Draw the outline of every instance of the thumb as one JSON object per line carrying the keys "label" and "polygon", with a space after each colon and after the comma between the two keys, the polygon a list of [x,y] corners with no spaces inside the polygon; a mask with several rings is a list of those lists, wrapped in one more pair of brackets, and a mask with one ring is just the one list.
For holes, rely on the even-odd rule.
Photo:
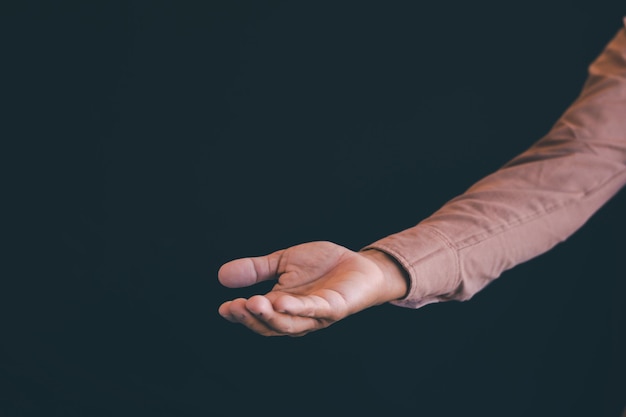
{"label": "thumb", "polygon": [[264,281],[277,278],[278,273],[277,271],[279,262],[284,250],[281,250],[266,256],[242,258],[233,260],[222,265],[218,271],[218,278],[221,284],[227,287],[236,288],[249,286]]}

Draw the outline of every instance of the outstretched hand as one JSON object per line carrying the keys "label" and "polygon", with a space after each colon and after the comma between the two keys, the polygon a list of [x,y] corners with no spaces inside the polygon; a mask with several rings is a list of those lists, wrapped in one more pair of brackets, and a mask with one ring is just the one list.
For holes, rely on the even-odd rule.
{"label": "outstretched hand", "polygon": [[254,295],[248,299],[240,298],[225,302],[219,307],[219,313],[229,321],[242,324],[257,333],[267,336],[287,335],[292,336],[302,336],[312,331],[324,328],[350,315],[370,307],[403,297],[407,290],[407,279],[403,270],[385,253],[375,250],[356,252],[330,242],[319,241],[306,243],[275,252],[266,256],[237,259],[224,264],[218,272],[219,281],[225,286],[233,288],[249,286],[267,280],[276,280],[274,287],[266,295]]}

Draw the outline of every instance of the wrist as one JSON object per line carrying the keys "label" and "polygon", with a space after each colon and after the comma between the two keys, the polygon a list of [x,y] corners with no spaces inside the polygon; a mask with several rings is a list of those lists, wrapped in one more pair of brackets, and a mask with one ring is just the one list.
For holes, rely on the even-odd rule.
{"label": "wrist", "polygon": [[395,258],[382,251],[373,248],[364,250],[359,253],[373,262],[379,267],[383,274],[385,286],[384,297],[383,302],[388,302],[404,298],[408,293],[410,286],[410,279],[408,273]]}

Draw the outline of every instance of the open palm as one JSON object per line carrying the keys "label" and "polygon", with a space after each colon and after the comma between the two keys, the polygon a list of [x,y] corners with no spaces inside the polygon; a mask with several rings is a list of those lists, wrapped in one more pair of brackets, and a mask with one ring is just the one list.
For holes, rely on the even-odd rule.
{"label": "open palm", "polygon": [[278,251],[266,256],[239,259],[223,264],[218,273],[219,282],[228,287],[242,287],[273,279],[278,280],[269,293],[225,302],[219,308],[220,314],[229,321],[240,323],[260,334],[268,336],[280,335],[301,336],[309,332],[326,327],[350,315],[369,307],[397,298],[398,291],[386,277],[380,265],[364,252],[356,252],[330,242],[309,242]]}

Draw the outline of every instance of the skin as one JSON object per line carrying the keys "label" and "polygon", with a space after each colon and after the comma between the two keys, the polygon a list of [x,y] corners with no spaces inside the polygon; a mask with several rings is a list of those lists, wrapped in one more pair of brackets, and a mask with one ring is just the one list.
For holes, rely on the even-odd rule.
{"label": "skin", "polygon": [[239,298],[224,302],[219,308],[220,315],[234,323],[239,323],[262,336],[288,336],[297,337],[327,327],[344,318],[367,308],[404,297],[408,290],[408,276],[395,260],[381,251],[371,250],[356,252],[331,242],[320,241],[301,244],[263,256],[237,259],[224,264],[218,271],[218,279],[224,286],[232,288],[246,287],[266,280],[277,280],[272,290],[264,295],[255,295],[249,298]]}

